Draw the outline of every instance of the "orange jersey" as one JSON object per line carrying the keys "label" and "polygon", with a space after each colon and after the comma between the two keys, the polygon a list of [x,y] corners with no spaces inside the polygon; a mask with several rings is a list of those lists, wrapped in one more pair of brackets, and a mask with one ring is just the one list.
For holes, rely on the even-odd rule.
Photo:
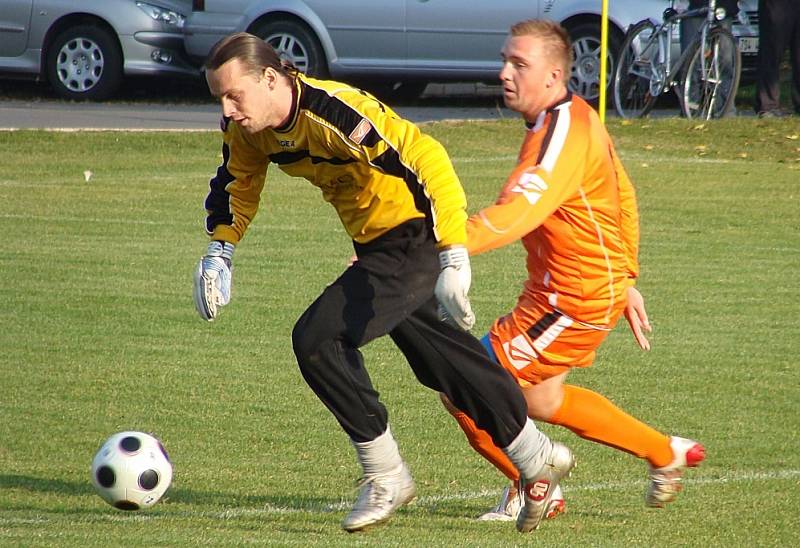
{"label": "orange jersey", "polygon": [[521,239],[527,253],[528,278],[512,315],[524,330],[537,321],[543,308],[557,310],[573,319],[602,329],[613,327],[625,303],[626,290],[638,273],[638,211],[633,187],[617,156],[610,137],[593,109],[581,98],[570,94],[561,103],[542,113],[529,127],[520,151],[517,165],[504,186],[496,203],[469,218],[467,228],[468,251],[472,254],[481,253]]}

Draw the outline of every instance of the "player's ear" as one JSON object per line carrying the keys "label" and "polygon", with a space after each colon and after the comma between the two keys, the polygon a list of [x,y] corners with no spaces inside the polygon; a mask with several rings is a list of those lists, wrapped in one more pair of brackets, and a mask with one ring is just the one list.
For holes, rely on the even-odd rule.
{"label": "player's ear", "polygon": [[546,85],[548,88],[552,87],[563,79],[563,70],[558,67],[553,67],[549,72],[547,78]]}
{"label": "player's ear", "polygon": [[278,73],[274,68],[270,67],[265,67],[261,77],[261,82],[267,86],[271,90],[273,90],[277,81],[278,77]]}

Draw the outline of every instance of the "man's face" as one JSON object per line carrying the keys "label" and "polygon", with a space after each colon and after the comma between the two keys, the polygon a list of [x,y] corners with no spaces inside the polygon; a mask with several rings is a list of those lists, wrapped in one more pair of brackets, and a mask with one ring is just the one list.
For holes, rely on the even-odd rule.
{"label": "man's face", "polygon": [[558,98],[563,86],[561,79],[561,69],[553,60],[546,58],[541,41],[538,37],[527,35],[508,37],[502,50],[503,66],[499,75],[503,88],[503,96],[505,104],[510,109],[520,113],[529,121],[533,121],[540,112],[551,106],[554,99]]}
{"label": "man's face", "polygon": [[206,74],[207,81],[211,94],[219,100],[221,104],[223,115],[232,119],[243,129],[249,133],[254,133],[269,127],[278,126],[275,122],[276,114],[275,103],[271,99],[274,87],[269,85],[269,77],[268,70],[259,75],[246,70],[238,59],[232,59],[214,70],[208,70]]}

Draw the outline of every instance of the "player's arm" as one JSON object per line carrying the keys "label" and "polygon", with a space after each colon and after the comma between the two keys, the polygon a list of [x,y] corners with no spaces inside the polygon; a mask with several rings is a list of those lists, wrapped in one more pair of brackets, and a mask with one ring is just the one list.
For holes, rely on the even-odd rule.
{"label": "player's arm", "polygon": [[618,183],[620,210],[620,222],[629,280],[629,286],[627,290],[627,301],[624,315],[639,347],[648,352],[651,346],[646,334],[653,331],[647,314],[643,297],[634,284],[639,273],[638,257],[639,241],[639,216],[634,188],[612,144],[610,150]]}
{"label": "player's arm", "polygon": [[209,184],[209,192],[205,201],[206,216],[206,230],[212,240],[224,241],[235,245],[240,241],[257,212],[265,180],[268,163],[268,159],[233,122],[226,126],[223,136],[222,163],[218,168],[216,174]]}
{"label": "player's arm", "polygon": [[358,147],[357,156],[365,157],[371,165],[382,171],[404,179],[409,186],[417,206],[425,214],[429,210],[432,217],[437,244],[440,249],[465,244],[466,199],[462,186],[445,149],[437,140],[421,132],[416,125],[397,116],[390,108],[371,97],[352,92],[342,94],[342,99],[348,102],[364,119],[364,133],[358,133],[357,144],[349,139],[346,144]]}
{"label": "player's arm", "polygon": [[248,141],[235,124],[224,124],[223,147],[222,151],[223,161],[210,183],[210,189],[204,205],[207,213],[206,229],[211,238],[205,254],[200,260],[195,271],[193,293],[196,310],[203,320],[212,321],[218,313],[219,308],[230,302],[232,279],[232,259],[235,246],[241,239],[257,211],[266,175],[267,157]]}
{"label": "player's arm", "polygon": [[588,145],[588,133],[576,130],[568,116],[561,116],[554,123],[553,131],[543,131],[538,135],[528,139],[524,145],[520,162],[507,180],[504,190],[497,202],[470,217],[467,223],[468,249],[472,255],[498,248],[520,239],[543,223],[565,200],[577,192],[583,177],[586,152]]}
{"label": "player's arm", "polygon": [[610,145],[610,151],[617,177],[620,207],[620,223],[629,277],[633,281],[638,277],[639,271],[638,259],[639,243],[639,216],[637,202],[634,187],[612,145]]}

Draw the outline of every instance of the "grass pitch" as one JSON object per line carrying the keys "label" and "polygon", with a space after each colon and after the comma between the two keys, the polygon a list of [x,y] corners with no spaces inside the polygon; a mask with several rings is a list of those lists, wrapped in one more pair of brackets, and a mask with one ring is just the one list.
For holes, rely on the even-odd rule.
{"label": "grass pitch", "polygon": [[[622,324],[604,344],[593,369],[573,373],[572,382],[594,388],[660,430],[701,440],[709,453],[704,466],[690,473],[680,500],[662,511],[643,508],[646,464],[630,456],[581,440],[562,428],[542,427],[575,449],[580,464],[565,486],[568,513],[525,537],[509,523],[479,523],[471,519],[493,505],[505,480],[469,448],[454,421],[440,407],[436,395],[420,386],[389,341],[379,340],[364,349],[369,371],[390,412],[391,425],[418,484],[418,500],[381,528],[351,536],[338,527],[353,499],[359,471],[349,441],[303,381],[294,362],[289,337],[295,318],[345,266],[352,249],[333,211],[312,186],[271,169],[261,212],[236,254],[233,301],[212,325],[199,320],[191,302],[191,273],[205,246],[202,205],[209,178],[220,161],[218,134],[0,132],[0,188],[2,248],[0,260],[0,546],[213,545],[401,545],[405,546],[596,545],[788,546],[798,543],[800,384],[797,379],[800,320],[797,276],[800,271],[800,132],[795,119],[768,121],[749,119],[700,124],[682,120],[609,121],[609,127],[638,190],[642,221],[641,282],[654,328],[652,352],[641,353]],[[125,513],[112,509],[93,493],[88,474],[93,453],[108,435],[127,428],[153,432],[163,440],[175,464],[175,479],[166,499],[148,512]],[[431,124],[425,128],[445,144],[464,183],[472,212],[491,202],[513,163],[523,132],[518,120],[483,123]],[[474,258],[472,301],[479,318],[477,334],[513,305],[524,275],[520,245]]]}

